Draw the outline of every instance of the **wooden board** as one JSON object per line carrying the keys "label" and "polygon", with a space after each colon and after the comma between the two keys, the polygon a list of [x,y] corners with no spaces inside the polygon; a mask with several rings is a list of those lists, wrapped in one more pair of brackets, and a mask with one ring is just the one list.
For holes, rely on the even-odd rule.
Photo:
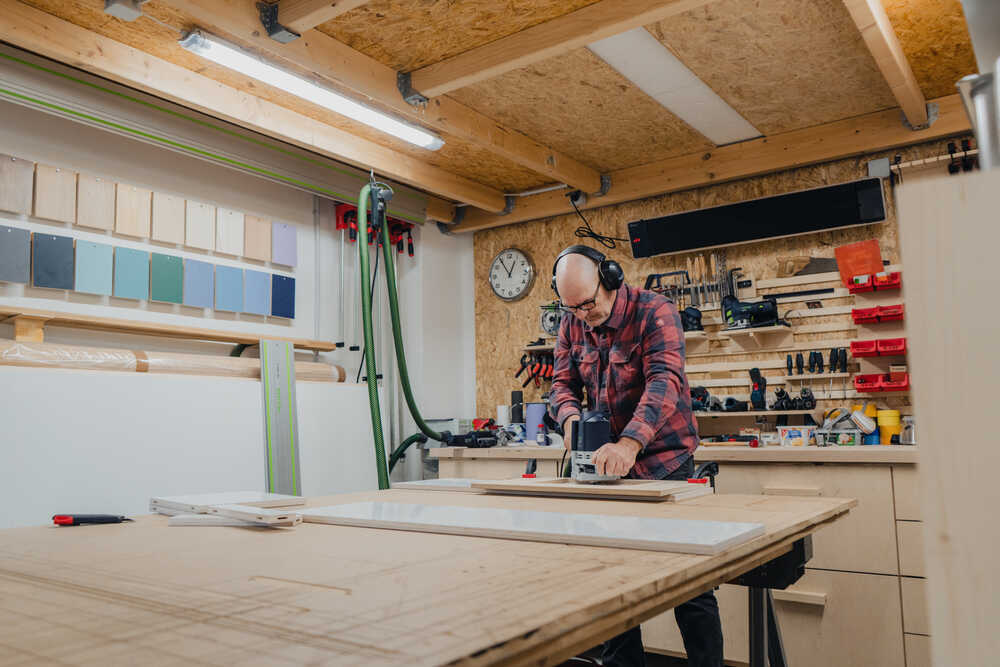
{"label": "wooden board", "polygon": [[[215,661],[326,662],[381,667],[385,665],[431,666],[465,659],[471,664],[555,664],[786,551],[794,540],[845,512],[851,503],[829,498],[793,499],[752,496],[713,496],[682,504],[635,505],[613,502],[547,499],[544,506],[562,512],[598,503],[602,514],[756,522],[766,525],[767,535],[715,557],[302,524],[293,531],[214,530],[191,532],[168,527],[166,517],[139,517],[135,523],[96,527],[87,531],[39,527],[4,531],[0,540],[0,564],[6,607],[21,612],[19,624],[0,625],[0,644],[17,658],[30,662],[58,659],[69,651],[106,663],[113,659],[135,663]],[[395,501],[480,507],[532,508],[539,499],[393,490],[311,499],[314,506],[387,498]],[[374,614],[381,619],[373,629],[357,619]],[[406,586],[386,586],[386,569]],[[525,609],[525,590],[535,591],[531,609]],[[289,570],[288,553],[295,553],[295,571]],[[582,578],[590,582],[585,591],[577,585]]]}
{"label": "wooden board", "polygon": [[34,162],[8,155],[0,154],[0,211],[24,214],[30,214],[32,206]]}
{"label": "wooden board", "polygon": [[152,196],[152,229],[151,236],[152,240],[177,245],[183,244],[185,239],[185,201],[183,197],[158,192],[154,192]]}
{"label": "wooden board", "polygon": [[91,228],[103,230],[111,230],[114,226],[116,190],[116,185],[112,180],[87,174],[81,173],[78,178],[76,225]]}
{"label": "wooden board", "polygon": [[695,457],[697,461],[710,461],[779,462],[789,463],[798,462],[821,463],[889,463],[914,464],[919,460],[920,450],[914,446],[902,446],[896,445],[878,446],[832,447],[772,447],[754,448],[735,446],[719,446],[695,449]]}
{"label": "wooden board", "polygon": [[77,173],[60,167],[37,164],[35,172],[34,207],[34,216],[59,222],[71,223],[75,222],[77,205]]}
{"label": "wooden board", "polygon": [[298,512],[285,509],[273,509],[237,504],[224,504],[220,505],[212,505],[209,509],[209,513],[256,523],[269,526],[276,526],[291,527],[302,523],[303,517]]}
{"label": "wooden board", "polygon": [[930,626],[928,617],[925,579],[906,577],[901,577],[900,582],[903,613],[903,626],[904,632],[918,634],[930,634]]}
{"label": "wooden board", "polygon": [[924,538],[924,522],[912,521],[896,521],[899,557],[899,573],[904,576],[921,577],[926,577]]}
{"label": "wooden board", "polygon": [[151,209],[151,191],[137,186],[119,183],[116,189],[115,224],[114,231],[119,234],[147,239],[150,235]]}
{"label": "wooden board", "polygon": [[359,527],[521,540],[707,555],[716,554],[765,534],[765,526],[759,523],[703,521],[696,520],[625,517],[579,513],[569,514],[544,511],[497,509],[370,501],[304,509],[303,517],[307,522]]}
{"label": "wooden board", "polygon": [[683,481],[643,480],[622,479],[614,483],[593,484],[577,483],[568,478],[523,478],[494,481],[480,481],[473,483],[471,487],[495,493],[518,495],[604,499],[622,499],[660,502],[691,498],[712,493],[712,489],[704,485],[693,485]]}
{"label": "wooden board", "polygon": [[215,228],[216,220],[216,208],[208,204],[187,200],[186,205],[185,236],[185,245],[193,248],[207,250],[214,250],[216,238]]}
{"label": "wooden board", "polygon": [[237,256],[243,255],[244,249],[244,213],[224,208],[218,208],[216,216],[216,235],[215,248],[216,252]]}
{"label": "wooden board", "polygon": [[427,490],[454,492],[477,493],[484,493],[484,490],[472,487],[474,483],[487,480],[482,480],[470,478],[440,478],[436,479],[430,479],[399,482],[392,482],[392,489]]}
{"label": "wooden board", "polygon": [[271,248],[272,224],[270,220],[246,214],[244,224],[245,235],[243,255],[247,258],[267,262],[271,260]]}

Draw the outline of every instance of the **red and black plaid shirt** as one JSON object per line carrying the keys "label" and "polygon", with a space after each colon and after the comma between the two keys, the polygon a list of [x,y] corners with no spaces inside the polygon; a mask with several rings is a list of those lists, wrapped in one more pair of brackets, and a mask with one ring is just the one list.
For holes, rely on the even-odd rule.
{"label": "red and black plaid shirt", "polygon": [[573,316],[563,316],[556,347],[554,377],[549,400],[556,419],[561,425],[568,416],[581,413],[582,389],[586,387],[588,410],[600,410],[609,415],[613,440],[630,437],[644,446],[628,477],[660,480],[675,470],[691,456],[698,444],[697,423],[693,414],[689,387],[684,370],[685,344],[680,317],[675,306],[660,294],[623,285],[617,292],[613,308],[607,322],[594,328]]}

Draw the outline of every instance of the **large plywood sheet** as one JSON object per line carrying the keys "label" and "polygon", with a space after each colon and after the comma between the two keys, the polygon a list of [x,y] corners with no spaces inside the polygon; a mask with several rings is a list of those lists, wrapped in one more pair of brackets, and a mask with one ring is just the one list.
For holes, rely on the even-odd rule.
{"label": "large plywood sheet", "polygon": [[115,205],[115,193],[116,185],[113,181],[103,177],[99,177],[81,173],[78,177],[77,189],[77,206],[76,225],[102,230],[110,230],[114,227]]}
{"label": "large plywood sheet", "polygon": [[412,531],[596,546],[603,546],[695,554],[715,554],[765,533],[764,524],[753,523],[614,516],[579,513],[567,513],[369,501],[302,510],[306,522]]}
{"label": "large plywood sheet", "polygon": [[603,171],[648,163],[668,157],[713,148],[714,144],[678,118],[587,49],[579,49],[568,53],[453,92],[451,96],[501,123]]}
{"label": "large plywood sheet", "polygon": [[815,125],[897,106],[896,102],[841,0],[759,0],[748,4],[745,0],[721,0],[646,27],[654,36],[667,46],[696,74],[753,125],[767,135]]}
{"label": "large plywood sheet", "polygon": [[30,214],[32,202],[34,163],[14,156],[0,154],[0,211],[24,214]]}
{"label": "large plywood sheet", "polygon": [[517,478],[508,480],[486,481],[475,481],[471,487],[494,493],[559,497],[573,497],[599,499],[621,499],[662,502],[696,497],[712,493],[712,489],[706,485],[690,484],[685,481],[643,480],[623,479],[612,483],[592,484],[575,482],[568,478]]}
{"label": "large plywood sheet", "polygon": [[154,192],[152,199],[152,240],[177,245],[183,244],[185,239],[185,201],[183,197],[158,192]]}
{"label": "large plywood sheet", "polygon": [[152,191],[137,186],[119,183],[116,190],[115,233],[142,238],[148,238],[150,234]]}
{"label": "large plywood sheet", "polygon": [[36,217],[62,222],[71,223],[75,221],[76,215],[77,178],[76,172],[63,168],[39,164],[36,165],[34,199],[34,213]]}

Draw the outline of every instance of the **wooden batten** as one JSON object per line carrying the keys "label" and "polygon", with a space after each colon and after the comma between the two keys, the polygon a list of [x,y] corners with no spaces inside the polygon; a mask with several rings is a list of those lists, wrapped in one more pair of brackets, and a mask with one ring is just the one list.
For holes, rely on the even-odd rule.
{"label": "wooden batten", "polygon": [[300,34],[320,24],[333,19],[366,3],[369,0],[280,0],[278,7],[278,22],[287,28]]}

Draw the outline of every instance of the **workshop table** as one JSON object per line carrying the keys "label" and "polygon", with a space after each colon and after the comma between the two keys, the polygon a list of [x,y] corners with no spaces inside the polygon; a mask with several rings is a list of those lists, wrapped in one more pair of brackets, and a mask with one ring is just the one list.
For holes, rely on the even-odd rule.
{"label": "workshop table", "polygon": [[167,526],[167,516],[144,516],[131,523],[98,526],[17,528],[0,531],[0,664],[283,665],[552,665],[721,583],[787,553],[817,529],[847,513],[854,499],[715,495],[680,503],[663,503],[518,497],[402,490],[337,495],[310,499],[309,507],[366,500],[762,523],[767,533],[716,556],[706,556],[311,524],[289,529]]}

